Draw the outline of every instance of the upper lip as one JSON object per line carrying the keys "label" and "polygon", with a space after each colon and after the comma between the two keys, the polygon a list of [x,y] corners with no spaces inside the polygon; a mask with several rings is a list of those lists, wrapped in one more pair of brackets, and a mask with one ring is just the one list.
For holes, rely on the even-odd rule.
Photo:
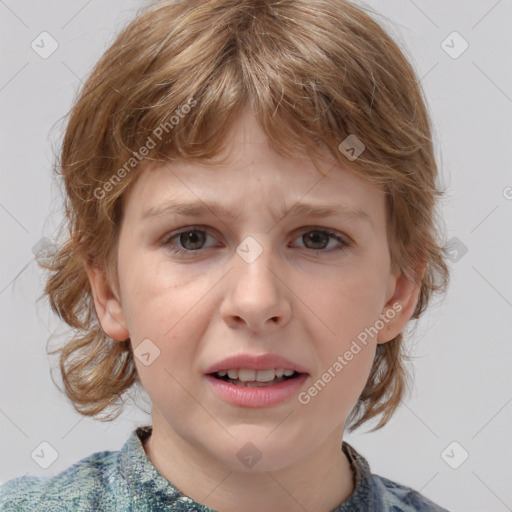
{"label": "upper lip", "polygon": [[237,354],[221,360],[211,365],[205,371],[206,374],[211,374],[222,370],[237,369],[243,369],[262,370],[274,368],[275,369],[291,369],[301,373],[308,373],[306,369],[301,365],[276,354],[250,355],[252,354]]}

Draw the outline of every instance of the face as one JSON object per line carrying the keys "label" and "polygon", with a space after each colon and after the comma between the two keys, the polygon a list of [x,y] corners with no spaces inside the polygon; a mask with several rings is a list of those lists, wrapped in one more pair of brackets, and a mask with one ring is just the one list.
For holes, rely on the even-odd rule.
{"label": "face", "polygon": [[[153,432],[180,446],[194,446],[212,460],[232,469],[247,470],[237,453],[250,442],[262,455],[258,470],[279,470],[321,449],[329,439],[339,446],[346,419],[367,382],[377,344],[391,340],[403,327],[414,309],[416,294],[404,279],[391,274],[387,240],[384,193],[359,177],[328,162],[294,161],[275,154],[250,114],[245,113],[234,126],[225,155],[229,156],[222,167],[181,161],[144,170],[126,197],[118,250],[119,297],[97,295],[95,299],[104,330],[115,339],[130,339],[136,353],[146,354],[135,360],[141,382],[152,402]],[[222,396],[205,372],[211,365],[237,354],[281,356],[305,370],[305,379],[281,400],[268,406],[233,403]],[[320,207],[340,206],[363,213],[315,216],[306,211],[285,214],[299,202]],[[197,215],[164,208],[179,203],[192,203],[199,206],[219,204],[234,217],[215,210]],[[319,378],[325,384],[310,391]]]}

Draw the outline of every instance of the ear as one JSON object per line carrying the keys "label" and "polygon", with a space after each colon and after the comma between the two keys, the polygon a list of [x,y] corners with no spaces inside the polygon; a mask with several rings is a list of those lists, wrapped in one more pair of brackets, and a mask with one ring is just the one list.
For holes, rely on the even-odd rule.
{"label": "ear", "polygon": [[90,266],[87,262],[86,269],[93,295],[96,312],[101,325],[105,333],[111,338],[117,341],[124,341],[129,338],[129,334],[126,325],[121,302],[112,286],[110,285],[103,269]]}
{"label": "ear", "polygon": [[[417,284],[407,278],[401,271],[398,276],[391,275],[387,295],[388,298],[382,313],[386,317],[387,321],[384,328],[379,331],[376,340],[377,344],[385,343],[393,339],[403,330],[413,314],[416,307],[421,289],[421,284]],[[422,259],[417,267],[418,282],[421,283],[426,263],[426,259]]]}

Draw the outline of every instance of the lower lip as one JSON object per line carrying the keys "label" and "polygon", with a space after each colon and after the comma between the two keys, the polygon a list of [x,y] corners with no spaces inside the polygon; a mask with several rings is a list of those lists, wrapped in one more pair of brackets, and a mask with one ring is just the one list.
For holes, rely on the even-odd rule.
{"label": "lower lip", "polygon": [[241,407],[255,408],[271,406],[285,401],[297,394],[308,377],[308,374],[302,374],[297,377],[279,383],[271,386],[259,387],[247,387],[235,385],[225,381],[216,378],[211,375],[206,375],[207,380],[209,381],[218,395],[226,401]]}

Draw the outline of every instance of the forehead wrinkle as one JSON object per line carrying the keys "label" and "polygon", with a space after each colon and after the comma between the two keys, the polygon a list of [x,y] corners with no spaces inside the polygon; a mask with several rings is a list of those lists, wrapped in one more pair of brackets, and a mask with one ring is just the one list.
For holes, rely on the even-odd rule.
{"label": "forehead wrinkle", "polygon": [[[231,209],[222,204],[217,202],[209,203],[202,202],[169,201],[155,206],[144,212],[142,216],[143,220],[175,214],[179,215],[195,217],[204,217],[212,214],[228,220],[236,220],[240,218],[242,213],[243,207],[235,209]],[[366,222],[374,229],[373,221],[371,217],[365,210],[341,204],[320,204],[316,205],[302,202],[298,202],[291,206],[286,206],[282,205],[280,210],[276,212],[276,216],[280,218],[288,216],[294,217],[298,216],[316,218],[341,217],[351,220],[361,220]]]}

